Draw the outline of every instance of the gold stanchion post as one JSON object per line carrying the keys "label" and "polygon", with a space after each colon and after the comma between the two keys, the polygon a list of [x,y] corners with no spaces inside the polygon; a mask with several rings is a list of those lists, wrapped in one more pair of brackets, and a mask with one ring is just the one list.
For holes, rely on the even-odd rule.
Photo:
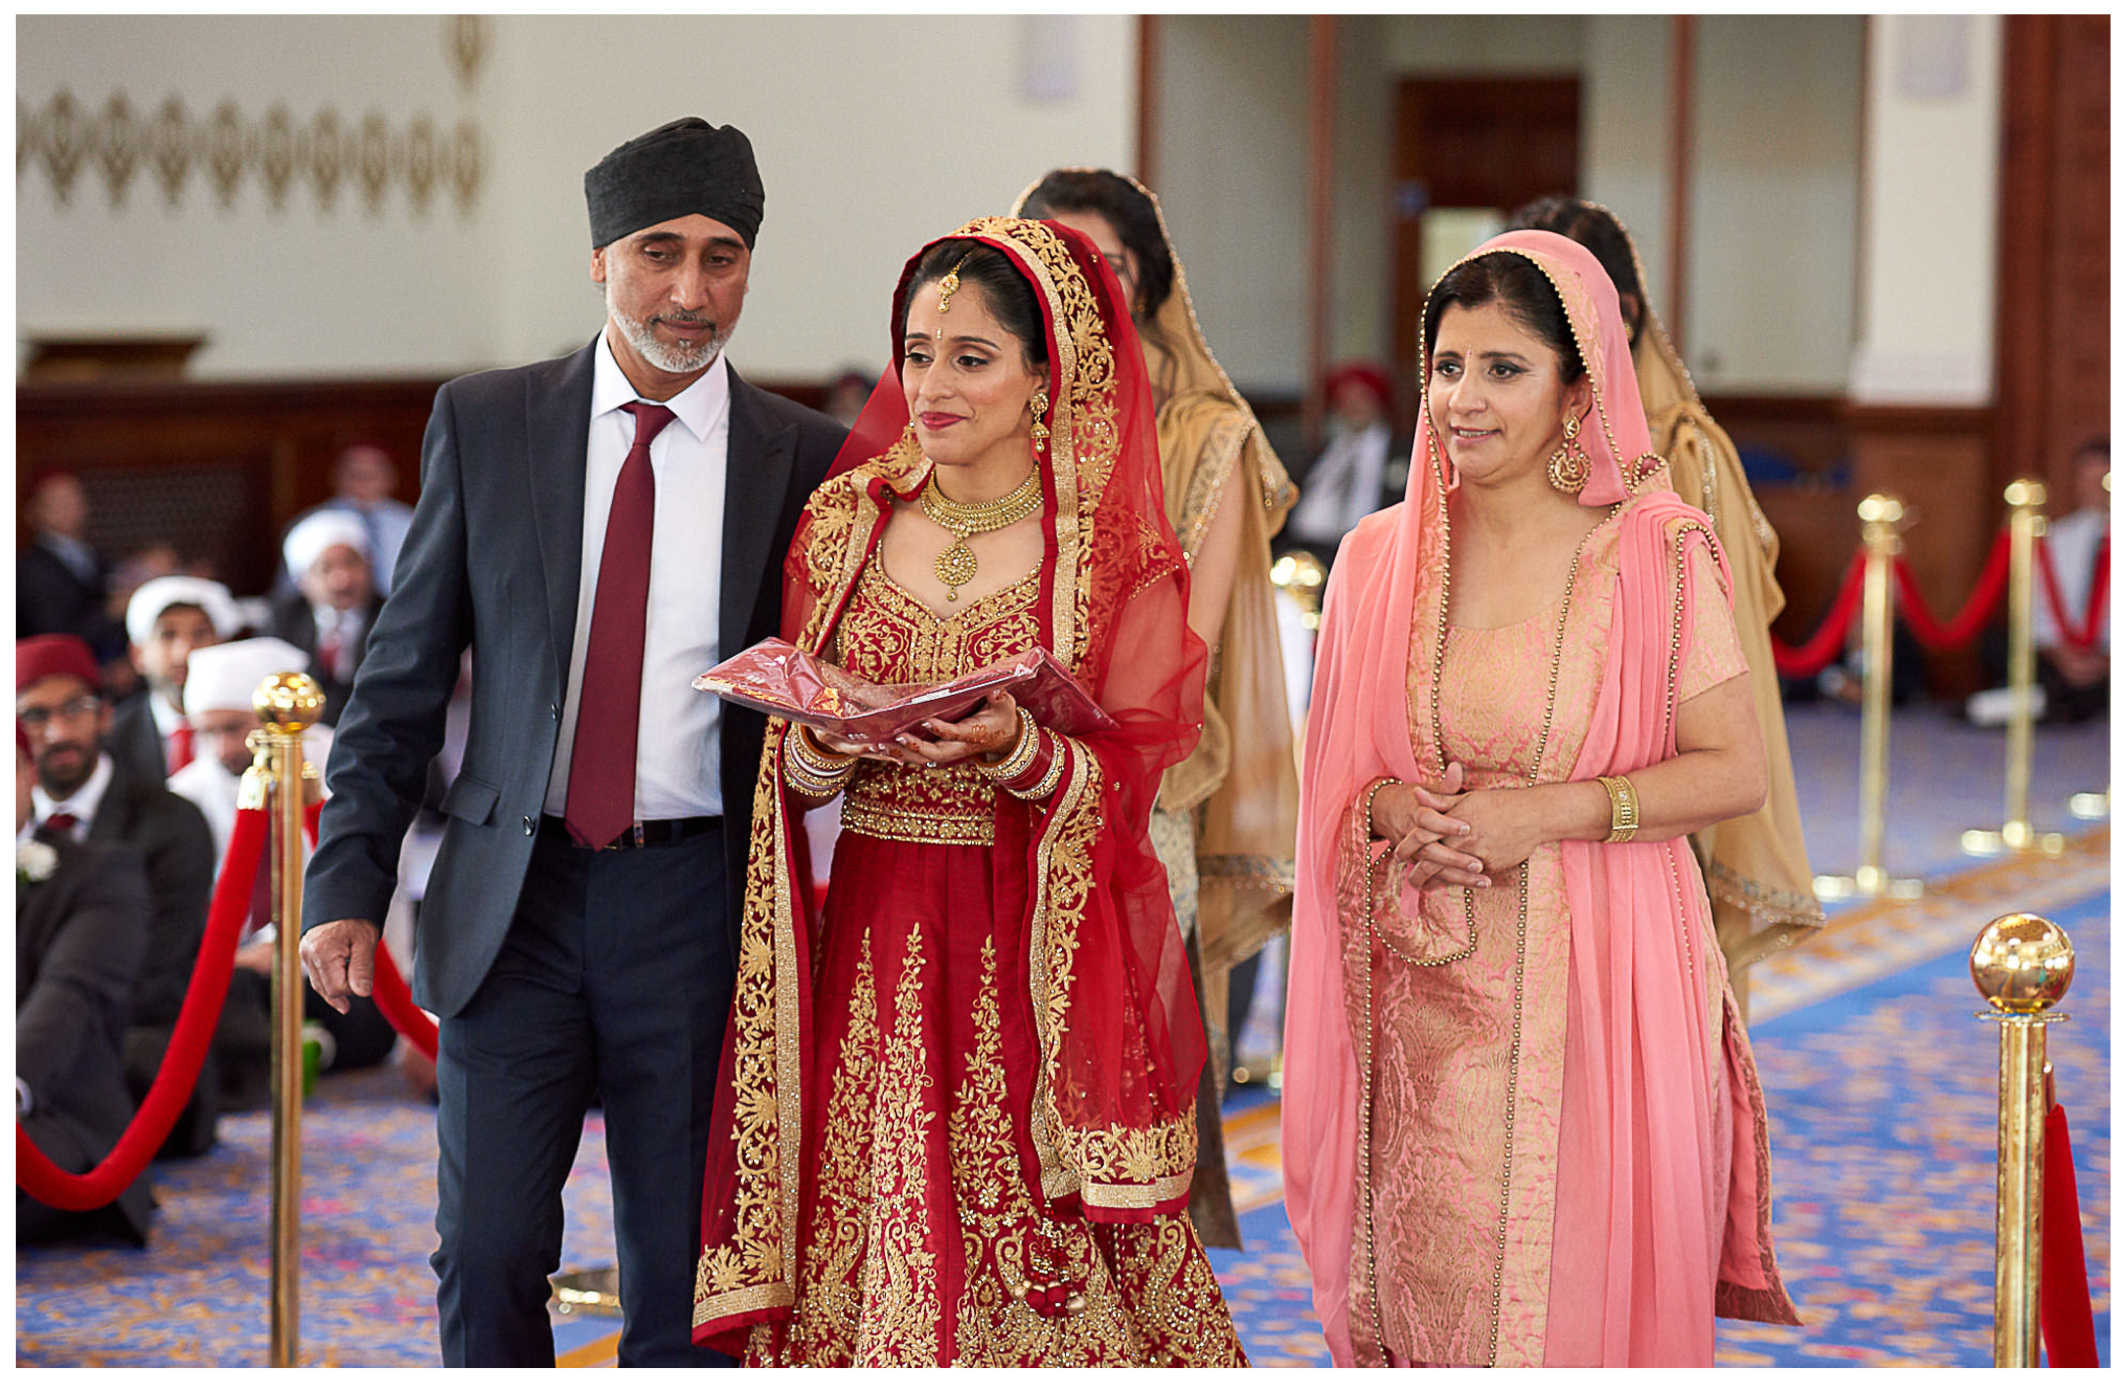
{"label": "gold stanchion post", "polygon": [[2034,620],[2036,540],[2044,530],[2045,485],[2024,477],[2007,486],[2004,497],[2009,505],[2008,680],[2010,706],[2007,720],[2005,821],[2001,829],[1969,829],[1961,835],[1963,852],[1984,858],[2009,853],[2062,854],[2066,839],[2061,833],[2036,831],[2030,823],[2028,805],[2033,743],[2035,673]]}
{"label": "gold stanchion post", "polygon": [[[272,1139],[269,1367],[293,1367],[299,1362],[299,1244],[300,1238],[303,979],[299,960],[305,805],[310,792],[302,744],[302,733],[317,722],[324,704],[319,684],[303,673],[284,673],[268,677],[254,694],[253,705],[264,726],[253,735],[254,752],[270,764],[260,785],[268,789],[273,812],[270,857],[276,934],[273,979]],[[245,804],[262,804],[251,797],[250,776],[261,773],[256,763],[246,779]]]}
{"label": "gold stanchion post", "polygon": [[2069,988],[2074,972],[2073,946],[2063,930],[2038,914],[2018,913],[1998,917],[1985,928],[1970,951],[1971,978],[1990,1007],[1978,1015],[2000,1025],[2000,1057],[1995,1285],[1994,1366],[2033,1367],[2039,1364],[2042,1171],[2048,1096],[2045,1085],[2047,1024],[2068,1020],[2054,1009]]}
{"label": "gold stanchion post", "polygon": [[1865,664],[1862,695],[1860,813],[1861,862],[1853,875],[1819,875],[1813,880],[1817,897],[1827,900],[1860,897],[1916,898],[1924,894],[1922,879],[1891,876],[1882,865],[1888,771],[1888,739],[1892,697],[1893,563],[1903,548],[1899,528],[1906,510],[1899,497],[1873,492],[1858,505],[1864,544],[1862,631]]}

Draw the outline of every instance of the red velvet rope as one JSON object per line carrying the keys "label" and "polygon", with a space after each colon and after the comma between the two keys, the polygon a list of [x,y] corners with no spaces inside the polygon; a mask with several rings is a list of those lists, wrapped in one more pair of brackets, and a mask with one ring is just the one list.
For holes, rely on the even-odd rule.
{"label": "red velvet rope", "polygon": [[1931,650],[1943,652],[1957,649],[1972,641],[1992,618],[2006,590],[2010,565],[2010,542],[2008,529],[1999,530],[1979,579],[1960,612],[1943,625],[1929,609],[1905,559],[1896,557],[1895,568],[1903,617],[1921,644]]}
{"label": "red velvet rope", "polygon": [[1828,615],[1816,632],[1796,648],[1786,645],[1773,634],[1771,640],[1773,659],[1778,675],[1785,678],[1805,678],[1818,674],[1841,653],[1852,621],[1858,610],[1863,590],[1864,561],[1861,554],[1851,561]]}
{"label": "red velvet rope", "polygon": [[[438,1028],[434,1020],[413,1001],[407,984],[397,967],[388,947],[378,938],[373,977],[373,997],[379,1010],[395,1030],[409,1041],[432,1062],[438,1057]],[[309,806],[306,813],[306,831],[313,845],[316,840],[321,807],[321,803]]]}
{"label": "red velvet rope", "polygon": [[2047,541],[2039,539],[2036,546],[2041,584],[2061,639],[2076,650],[2084,652],[2094,649],[2105,611],[2109,581],[2109,545],[2106,534],[2099,548],[2092,576],[2084,620],[2075,622],[2067,610],[2059,585],[2052,554]]}
{"label": "red velvet rope", "polygon": [[2083,1233],[2066,1117],[2062,1105],[2052,1104],[2047,1115],[2044,1161],[2040,1277],[2040,1325],[2049,1367],[2098,1367],[2099,1363],[2084,1252]]}
{"label": "red velvet rope", "polygon": [[112,1151],[91,1171],[77,1175],[62,1171],[36,1146],[20,1122],[17,1127],[17,1186],[39,1201],[61,1210],[82,1212],[108,1205],[134,1182],[163,1143],[193,1090],[229,988],[237,942],[250,913],[253,888],[269,826],[264,809],[238,811],[228,857],[214,891],[208,923],[186,996],[161,1065],[147,1096]]}

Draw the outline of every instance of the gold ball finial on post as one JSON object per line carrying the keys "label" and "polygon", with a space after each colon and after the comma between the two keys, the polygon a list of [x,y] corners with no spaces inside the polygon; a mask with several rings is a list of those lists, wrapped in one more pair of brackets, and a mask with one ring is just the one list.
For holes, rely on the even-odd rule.
{"label": "gold ball finial on post", "polygon": [[324,705],[324,695],[317,681],[305,673],[276,673],[265,679],[254,694],[252,707],[262,721],[284,735],[297,736],[320,721]]}
{"label": "gold ball finial on post", "polygon": [[2046,1026],[2067,1019],[2056,1007],[2070,986],[2074,968],[2073,946],[2063,930],[2043,916],[2015,912],[1995,919],[1985,927],[1970,951],[1970,974],[1991,1009],[1978,1015],[1999,1025],[2000,1053],[1994,1323],[1994,1365],[2001,1367],[2033,1367],[2039,1362],[2040,1272],[2044,1227],[2041,1213],[2048,1099],[2044,1081],[2047,1049]]}
{"label": "gold ball finial on post", "polygon": [[2053,1008],[2067,993],[2075,971],[2074,949],[2064,930],[2045,918],[2031,913],[2015,913],[1999,917],[1986,926],[1969,953],[1972,980],[1991,1007],[2000,1013],[2031,1016]]}

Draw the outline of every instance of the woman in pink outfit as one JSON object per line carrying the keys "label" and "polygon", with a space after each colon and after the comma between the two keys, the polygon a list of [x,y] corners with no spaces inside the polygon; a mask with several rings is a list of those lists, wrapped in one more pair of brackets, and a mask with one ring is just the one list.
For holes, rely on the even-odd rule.
{"label": "woman in pink outfit", "polygon": [[1305,758],[1286,1059],[1284,1154],[1290,1213],[1315,1280],[1315,1302],[1337,1363],[1469,1365],[1710,1365],[1714,1314],[1798,1324],[1771,1250],[1767,1114],[1686,833],[1759,806],[1767,780],[1723,559],[1706,517],[1677,498],[1648,438],[1614,288],[1589,251],[1556,234],[1524,230],[1494,238],[1443,276],[1425,304],[1425,392],[1406,502],[1368,517],[1345,542],[1328,589]]}

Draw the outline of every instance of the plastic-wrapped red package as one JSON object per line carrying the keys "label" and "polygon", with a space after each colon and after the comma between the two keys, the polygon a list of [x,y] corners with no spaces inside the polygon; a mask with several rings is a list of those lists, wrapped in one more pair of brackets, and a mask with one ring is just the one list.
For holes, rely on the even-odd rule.
{"label": "plastic-wrapped red package", "polygon": [[1036,648],[943,683],[880,685],[865,680],[801,650],[785,640],[772,637],[728,659],[696,678],[693,686],[731,701],[860,742],[882,744],[910,731],[921,732],[924,720],[957,721],[997,690],[1007,692],[1041,724],[1064,734],[1075,735],[1116,728],[1116,722],[1096,703],[1080,682],[1044,648]]}

